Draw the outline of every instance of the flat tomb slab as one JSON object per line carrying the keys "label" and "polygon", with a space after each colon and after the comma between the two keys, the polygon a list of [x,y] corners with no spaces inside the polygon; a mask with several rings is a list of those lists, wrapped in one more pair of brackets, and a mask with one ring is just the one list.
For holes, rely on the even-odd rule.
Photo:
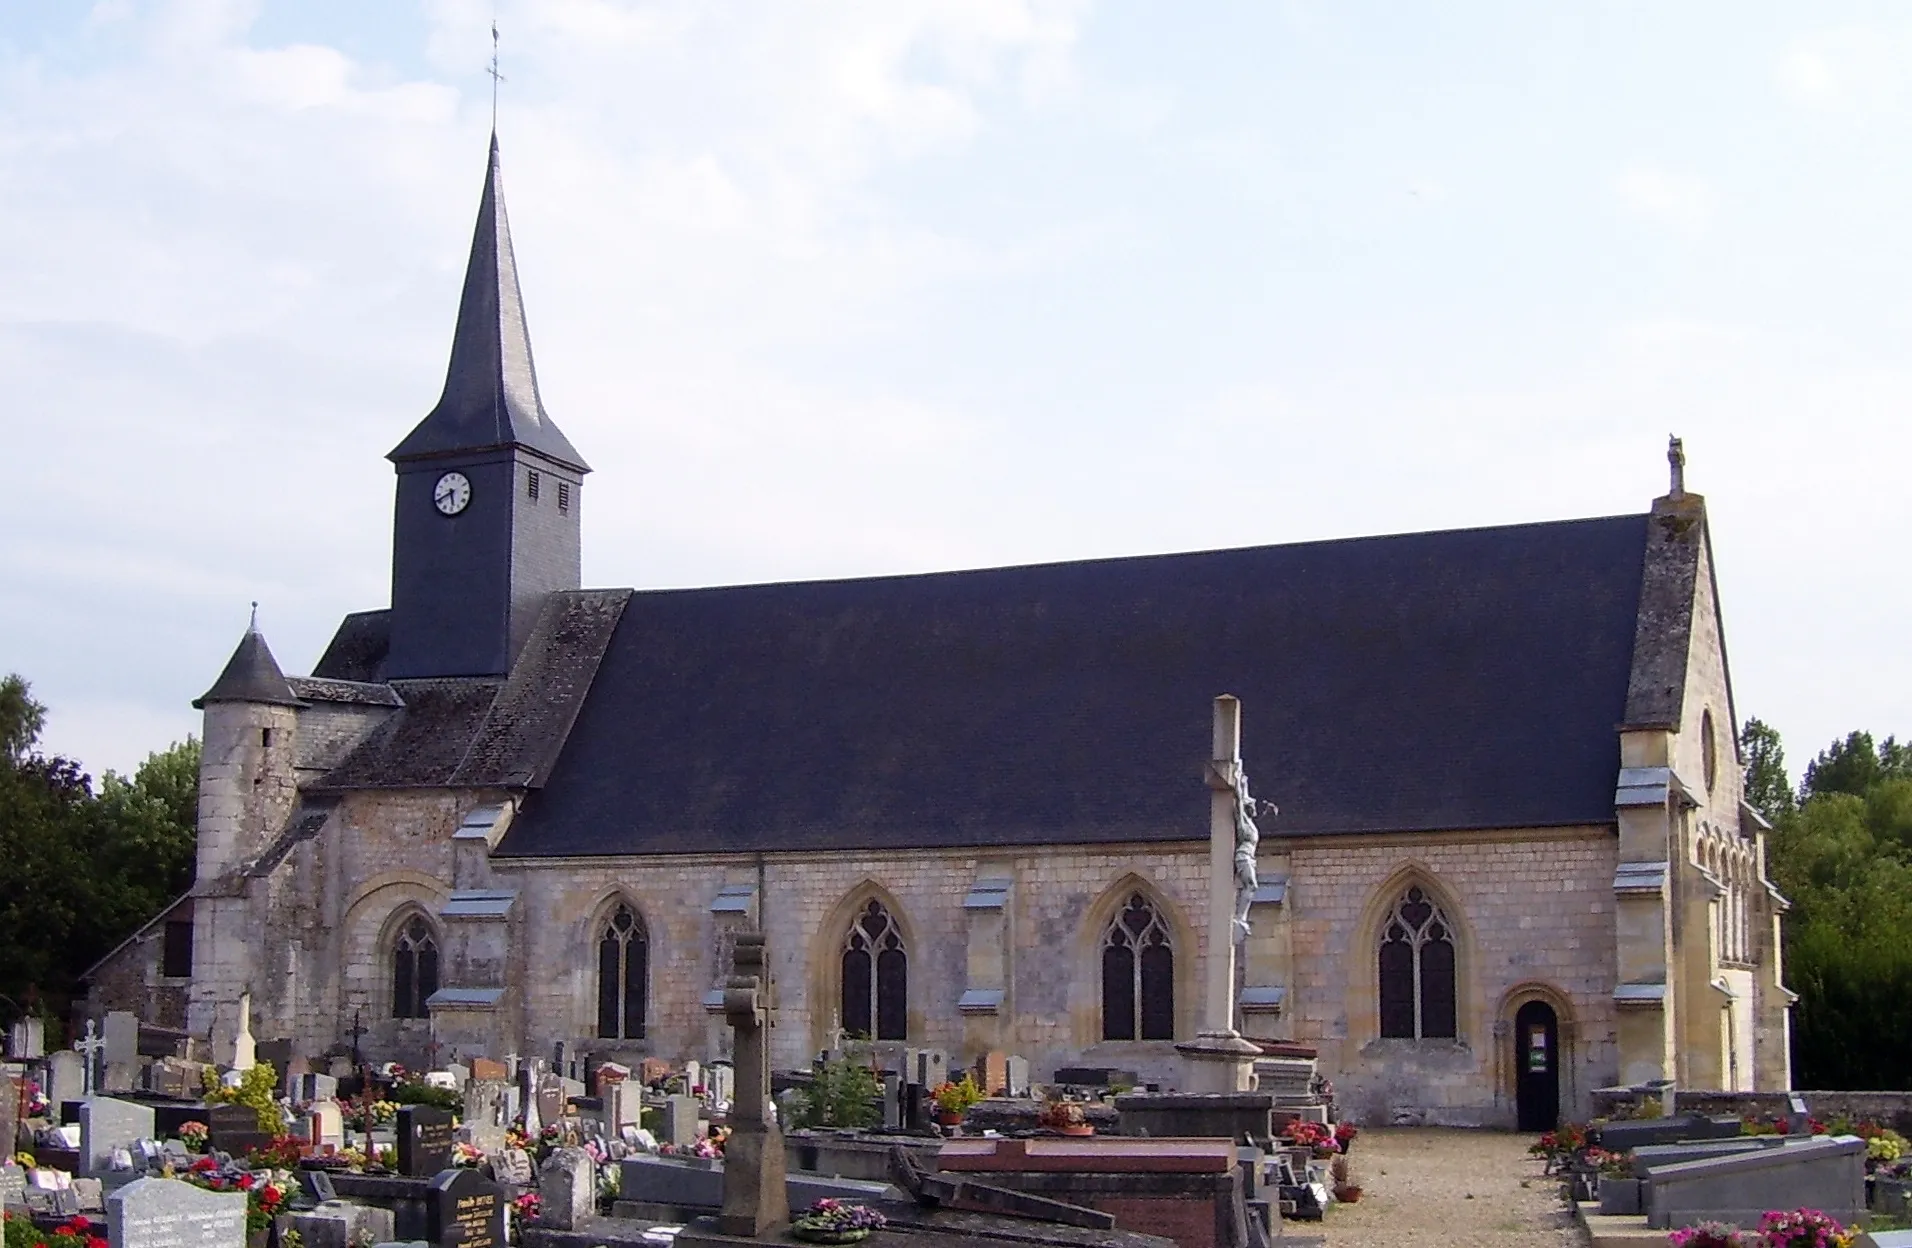
{"label": "flat tomb slab", "polygon": [[1137,1173],[1173,1174],[1226,1173],[1237,1165],[1236,1146],[1231,1140],[1210,1138],[1063,1138],[1025,1139],[955,1139],[944,1144],[938,1155],[938,1167],[944,1171],[972,1172]]}

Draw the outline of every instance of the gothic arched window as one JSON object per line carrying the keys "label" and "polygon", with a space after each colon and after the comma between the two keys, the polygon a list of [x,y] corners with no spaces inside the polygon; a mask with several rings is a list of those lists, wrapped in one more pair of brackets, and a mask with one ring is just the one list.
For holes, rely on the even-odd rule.
{"label": "gothic arched window", "polygon": [[1418,1039],[1457,1038],[1456,952],[1452,925],[1420,886],[1408,888],[1387,916],[1379,955],[1379,1000],[1381,1037]]}
{"label": "gothic arched window", "polygon": [[1168,927],[1152,903],[1141,892],[1135,892],[1111,923],[1101,944],[1103,1040],[1168,1040],[1174,1037],[1173,956]]}
{"label": "gothic arched window", "polygon": [[907,955],[900,930],[881,902],[871,899],[850,924],[841,958],[841,1025],[846,1035],[863,1039],[902,1040],[907,1038]]}
{"label": "gothic arched window", "polygon": [[438,989],[438,949],[432,928],[423,916],[414,916],[402,926],[392,948],[393,1017],[421,1019],[429,1016],[427,1001]]}
{"label": "gothic arched window", "polygon": [[648,958],[648,939],[644,925],[628,904],[619,904],[602,929],[599,948],[598,993],[598,1037],[613,1039],[639,1039],[645,1037]]}

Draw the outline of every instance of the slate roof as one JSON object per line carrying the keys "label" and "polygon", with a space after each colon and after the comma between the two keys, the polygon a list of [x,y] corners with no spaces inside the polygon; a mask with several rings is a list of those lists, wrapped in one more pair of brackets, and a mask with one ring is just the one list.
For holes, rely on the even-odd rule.
{"label": "slate roof", "polygon": [[296,707],[302,705],[254,622],[244,636],[211,688],[191,705],[196,709],[218,702],[238,702]]}
{"label": "slate roof", "polygon": [[[374,788],[522,788],[542,784],[568,734],[631,591],[625,590],[563,591],[550,595],[509,678],[401,680],[384,685],[346,685],[335,678],[324,682],[327,689],[388,690],[401,708],[383,721],[333,769],[307,790],[315,793]],[[351,664],[337,653],[344,649],[373,650],[361,644],[382,632],[385,612],[348,616],[321,663],[342,671]],[[358,693],[359,701],[372,702],[370,693]]]}
{"label": "slate roof", "polygon": [[523,446],[580,471],[589,471],[585,461],[546,413],[539,394],[503,195],[497,139],[492,135],[487,171],[462,293],[445,386],[438,404],[387,457],[396,462],[512,445]]}
{"label": "slate roof", "polygon": [[390,635],[390,612],[388,608],[347,614],[314,669],[313,679],[361,683],[382,683]]}
{"label": "slate roof", "polygon": [[1243,698],[1244,759],[1257,794],[1281,804],[1264,836],[1611,823],[1648,520],[1635,516],[906,577],[633,593],[622,610],[562,753],[494,851],[503,857],[1172,841],[1205,838],[1209,799],[1201,777],[1215,695]]}

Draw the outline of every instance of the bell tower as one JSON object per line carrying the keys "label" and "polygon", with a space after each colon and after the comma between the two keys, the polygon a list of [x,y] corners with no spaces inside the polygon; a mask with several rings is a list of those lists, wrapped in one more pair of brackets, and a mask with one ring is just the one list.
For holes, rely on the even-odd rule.
{"label": "bell tower", "polygon": [[580,526],[582,477],[590,468],[545,411],[539,394],[502,190],[498,143],[494,133],[444,388],[438,404],[388,456],[397,471],[390,645],[385,674],[390,679],[503,675],[509,671],[549,593],[581,586]]}

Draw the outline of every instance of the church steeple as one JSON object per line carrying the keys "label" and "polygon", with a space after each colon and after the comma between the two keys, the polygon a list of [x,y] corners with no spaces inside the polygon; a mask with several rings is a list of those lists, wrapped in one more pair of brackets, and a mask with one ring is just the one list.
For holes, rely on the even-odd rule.
{"label": "church steeple", "polygon": [[396,462],[475,452],[503,446],[522,446],[581,473],[590,468],[545,411],[539,393],[502,188],[498,141],[492,134],[487,171],[465,277],[445,385],[438,404],[387,457]]}
{"label": "church steeple", "polygon": [[191,705],[196,709],[219,703],[240,703],[297,707],[303,705],[295,694],[268,646],[259,628],[255,602],[251,624],[213,686]]}
{"label": "church steeple", "polygon": [[539,396],[499,174],[498,144],[493,136],[444,390],[437,405],[390,455],[397,473],[390,638],[385,671],[389,679],[500,676],[509,671],[551,593],[575,589],[581,584],[580,519],[585,461],[546,414]]}

